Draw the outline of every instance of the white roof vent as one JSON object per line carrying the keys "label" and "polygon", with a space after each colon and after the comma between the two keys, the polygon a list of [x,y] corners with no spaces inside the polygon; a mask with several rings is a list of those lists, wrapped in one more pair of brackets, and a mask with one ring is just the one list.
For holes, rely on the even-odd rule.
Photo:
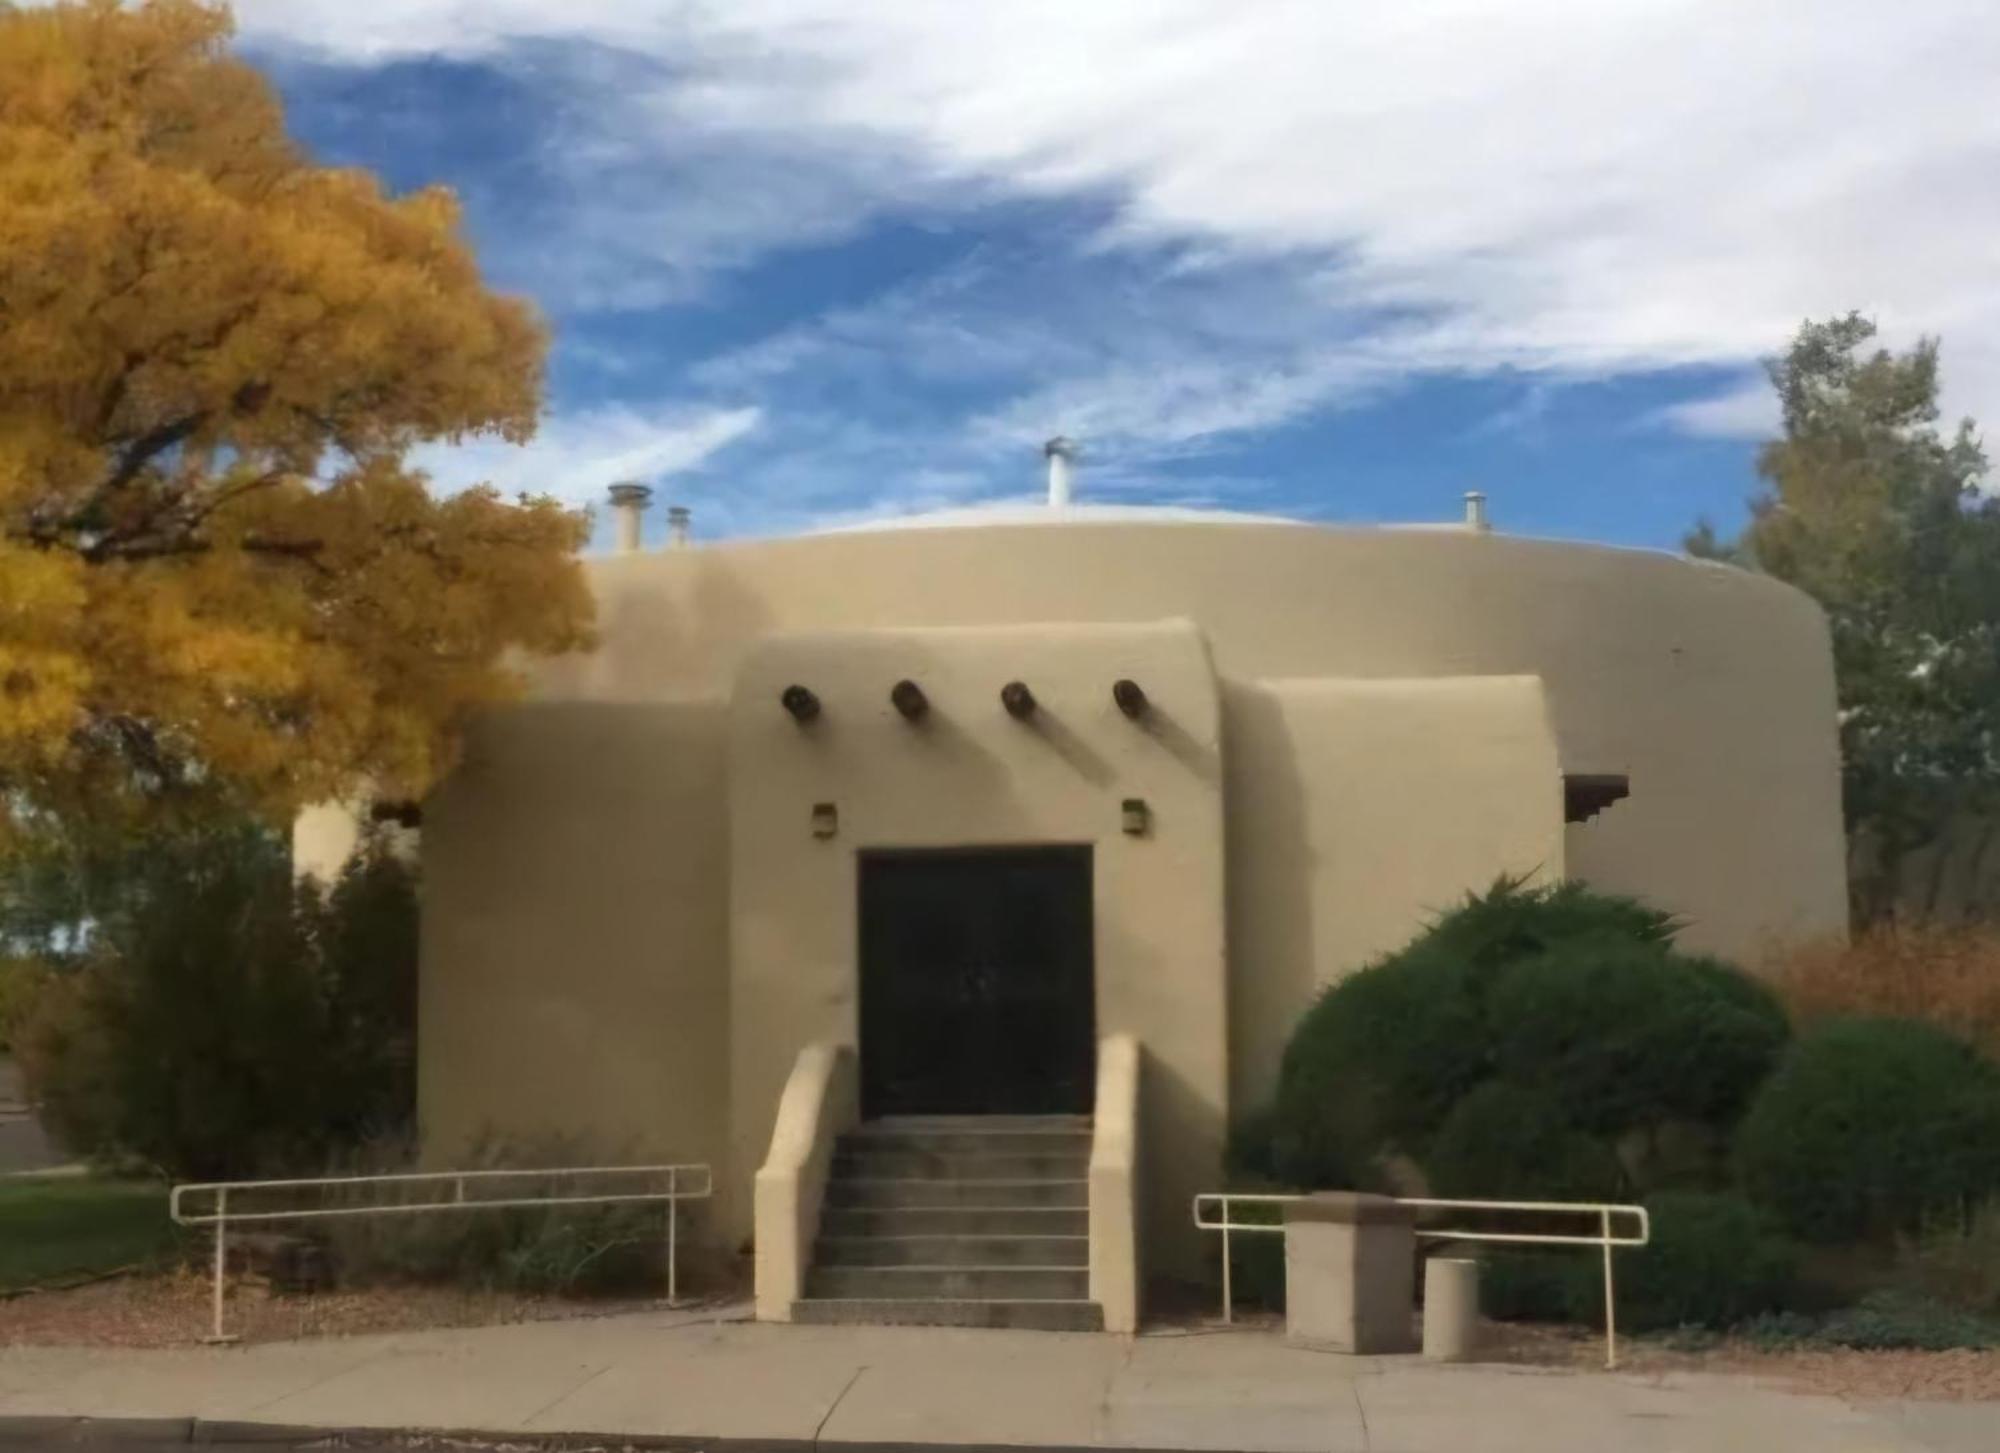
{"label": "white roof vent", "polygon": [[1067,437],[1059,435],[1048,440],[1043,447],[1048,467],[1048,505],[1053,508],[1067,507],[1073,500],[1073,467],[1078,451],[1076,443]]}

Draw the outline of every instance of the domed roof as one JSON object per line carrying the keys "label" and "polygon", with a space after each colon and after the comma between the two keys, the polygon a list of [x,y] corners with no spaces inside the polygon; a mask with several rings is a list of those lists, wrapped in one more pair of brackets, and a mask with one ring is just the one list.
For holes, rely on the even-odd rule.
{"label": "domed roof", "polygon": [[892,530],[1027,525],[1044,526],[1151,523],[1298,525],[1312,522],[1284,516],[1178,506],[1104,504],[1100,503],[1053,505],[1037,500],[1007,500],[900,516],[881,517],[828,526],[808,533],[831,534]]}

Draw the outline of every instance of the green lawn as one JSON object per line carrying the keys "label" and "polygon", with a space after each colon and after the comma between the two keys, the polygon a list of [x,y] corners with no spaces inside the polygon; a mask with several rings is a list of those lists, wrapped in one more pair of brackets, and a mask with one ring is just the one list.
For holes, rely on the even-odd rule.
{"label": "green lawn", "polygon": [[178,1230],[167,1217],[167,1189],[159,1183],[79,1177],[0,1178],[0,1292],[66,1281],[161,1258],[175,1248]]}

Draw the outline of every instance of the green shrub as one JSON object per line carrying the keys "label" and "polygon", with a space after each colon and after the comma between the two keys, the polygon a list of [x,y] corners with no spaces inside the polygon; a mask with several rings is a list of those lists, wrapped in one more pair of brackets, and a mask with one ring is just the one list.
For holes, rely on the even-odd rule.
{"label": "green shrub", "polygon": [[1964,1348],[1981,1349],[2000,1346],[2000,1323],[1912,1293],[1887,1289],[1868,1294],[1859,1304],[1822,1320],[1816,1333],[1817,1341],[1866,1350],[1908,1349],[1938,1351]]}
{"label": "green shrub", "polygon": [[1469,894],[1463,903],[1436,922],[1417,942],[1436,949],[1442,957],[1468,964],[1478,970],[1498,969],[1562,945],[1590,941],[1669,945],[1678,925],[1673,917],[1631,898],[1599,892],[1573,880],[1540,887],[1529,886],[1523,879],[1502,876],[1485,894]]}
{"label": "green shrub", "polygon": [[1274,1141],[1275,1115],[1271,1108],[1265,1107],[1241,1117],[1230,1129],[1225,1143],[1224,1166],[1231,1188],[1246,1188],[1252,1184],[1276,1187],[1281,1184],[1277,1172]]}
{"label": "green shrub", "polygon": [[1943,1217],[1898,1245],[1894,1275],[1898,1284],[1905,1288],[1968,1311],[2000,1317],[2000,1199],[1979,1207],[1969,1218]]}
{"label": "green shrub", "polygon": [[[1665,1192],[1644,1201],[1651,1218],[1651,1238],[1647,1247],[1614,1251],[1618,1326],[1636,1332],[1681,1328],[1727,1329],[1748,1318],[1785,1310],[1791,1295],[1797,1260],[1790,1244],[1763,1221],[1753,1206],[1739,1196],[1706,1192]],[[1483,1259],[1481,1296],[1484,1309],[1495,1318],[1603,1323],[1602,1258],[1594,1246],[1566,1250],[1493,1252]]]}
{"label": "green shrub", "polygon": [[1527,1250],[1487,1248],[1480,1256],[1480,1307],[1485,1316],[1504,1321],[1559,1322],[1572,1320],[1579,1297],[1579,1255],[1568,1249]]}
{"label": "green shrub", "polygon": [[1281,1067],[1272,1138],[1275,1170],[1288,1183],[1320,1189],[1379,1185],[1378,1157],[1389,1147],[1421,1142],[1487,1070],[1485,1035],[1469,964],[1420,944],[1399,957],[1361,971],[1330,989],[1306,1014],[1294,1032]]}
{"label": "green shrub", "polygon": [[[317,1226],[338,1280],[346,1286],[438,1282],[493,1291],[558,1295],[656,1294],[664,1284],[667,1205],[651,1202],[565,1205],[328,1219]],[[520,1140],[485,1139],[453,1159],[456,1168],[476,1170],[619,1164],[623,1156],[561,1135]],[[348,1162],[357,1174],[409,1169],[408,1146],[392,1139],[366,1148],[359,1160]],[[416,1193],[431,1199],[437,1190],[425,1184]]]}
{"label": "green shrub", "polygon": [[412,1102],[415,892],[407,871],[385,854],[366,855],[329,896],[294,884],[284,842],[260,829],[232,829],[162,846],[141,867],[120,912],[104,920],[82,964],[53,980],[60,992],[40,992],[19,1037],[22,1069],[52,1137],[74,1152],[103,1161],[134,1161],[183,1178],[219,1180],[273,1171],[321,1169],[330,1155],[407,1120]]}
{"label": "green shrub", "polygon": [[1693,960],[1664,950],[1656,943],[1595,940],[1560,944],[1504,969],[1488,992],[1487,1007],[1499,1072],[1523,1085],[1543,1089],[1583,1128],[1607,1136],[1677,1120],[1720,1126],[1737,1118],[1783,1048],[1787,1033],[1781,1013],[1758,1013],[1741,976],[1709,960]]}
{"label": "green shrub", "polygon": [[[1716,1132],[1732,1123],[1786,1041],[1785,1018],[1771,995],[1726,965],[1671,950],[1672,918],[1631,900],[1592,892],[1574,882],[1540,889],[1504,880],[1449,913],[1410,945],[1334,986],[1302,1017],[1286,1049],[1270,1128],[1271,1167],[1279,1179],[1297,1186],[1382,1188],[1391,1159],[1405,1156],[1444,1174],[1465,1195],[1496,1193],[1455,1168],[1475,1165],[1507,1185],[1563,1180],[1596,1185],[1619,1184],[1607,1171],[1618,1140],[1638,1129],[1651,1141],[1671,1126],[1695,1124]],[[1545,1135],[1526,1127],[1506,1137],[1530,1161],[1512,1166],[1460,1126],[1442,1150],[1433,1143],[1464,1099],[1496,1078],[1541,1094],[1564,1110]],[[1554,1151],[1548,1138],[1569,1124],[1601,1140],[1599,1152]]]}
{"label": "green shrub", "polygon": [[1563,1106],[1547,1093],[1495,1080],[1478,1086],[1458,1102],[1429,1145],[1422,1162],[1432,1195],[1446,1198],[1613,1201],[1626,1193],[1625,1178],[1616,1156],[1607,1144],[1576,1129],[1565,1115]]}
{"label": "green shrub", "polygon": [[1759,1095],[1738,1131],[1737,1158],[1745,1189],[1804,1240],[1831,1243],[1914,1233],[1941,1217],[1963,1217],[2000,1187],[2000,1072],[1965,1043],[1933,1027],[1907,1020],[1830,1021],[1795,1043]]}
{"label": "green shrub", "polygon": [[1787,1351],[1811,1344],[1818,1336],[1820,1319],[1809,1314],[1793,1311],[1755,1313],[1730,1329],[1732,1335],[1758,1349],[1766,1351]]}
{"label": "green shrub", "polygon": [[[1619,1323],[1637,1332],[1690,1325],[1722,1330],[1754,1315],[1785,1309],[1797,1267],[1794,1249],[1740,1195],[1700,1192],[1665,1192],[1645,1200],[1652,1224],[1648,1246],[1615,1253]],[[1602,1309],[1585,1304],[1576,1310],[1592,1312],[1589,1319],[1601,1324]]]}

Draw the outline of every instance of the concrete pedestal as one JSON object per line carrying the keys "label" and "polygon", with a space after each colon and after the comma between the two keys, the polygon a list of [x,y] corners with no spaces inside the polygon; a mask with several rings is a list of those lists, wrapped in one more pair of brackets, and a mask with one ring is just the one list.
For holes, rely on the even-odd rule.
{"label": "concrete pedestal", "polygon": [[1478,1262],[1468,1259],[1429,1257],[1425,1263],[1422,1351],[1428,1359],[1451,1361],[1468,1360],[1476,1350],[1478,1327]]}
{"label": "concrete pedestal", "polygon": [[1415,1350],[1412,1332],[1415,1246],[1413,1211],[1388,1198],[1347,1192],[1320,1193],[1287,1205],[1285,1233],[1288,1338],[1316,1347],[1359,1354],[1399,1353]]}

